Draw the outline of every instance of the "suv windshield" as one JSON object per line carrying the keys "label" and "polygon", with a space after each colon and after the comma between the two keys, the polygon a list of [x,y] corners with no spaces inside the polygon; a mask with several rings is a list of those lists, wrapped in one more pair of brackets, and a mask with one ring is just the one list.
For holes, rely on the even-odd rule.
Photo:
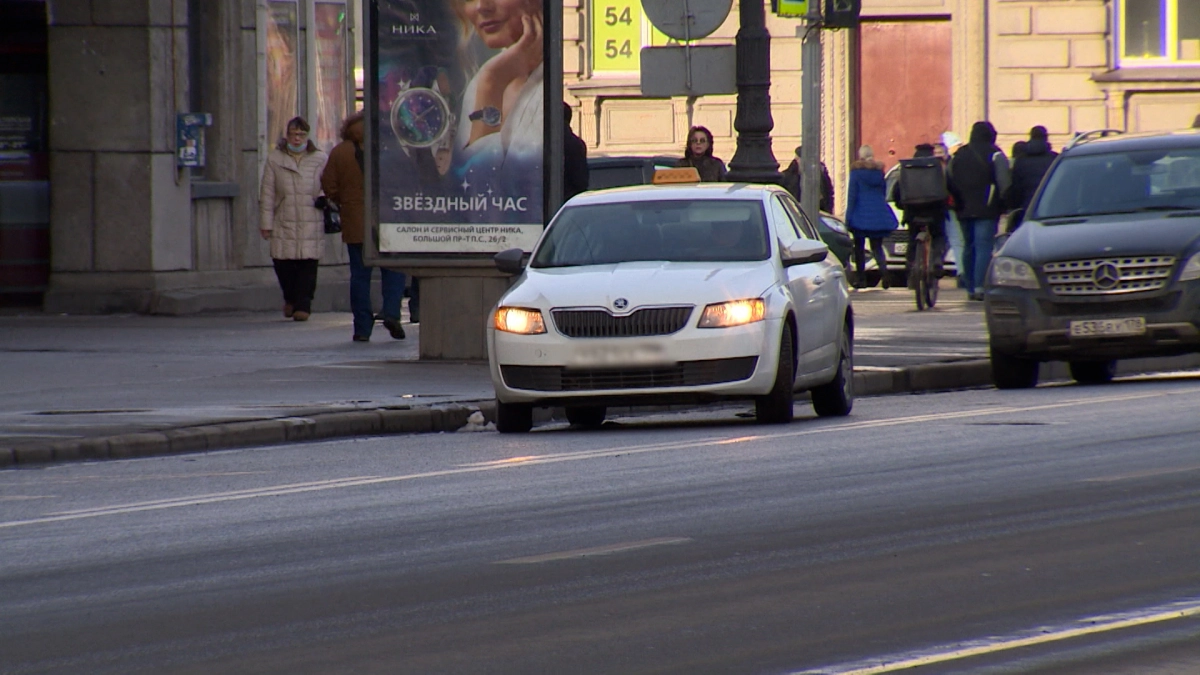
{"label": "suv windshield", "polygon": [[560,212],[533,256],[531,266],[536,268],[608,264],[637,261],[694,262],[729,262],[766,260],[770,254],[762,205],[759,200],[630,202],[567,207]]}
{"label": "suv windshield", "polygon": [[1049,176],[1030,218],[1040,220],[1053,218],[1139,212],[1200,209],[1200,148],[1183,148],[1120,152],[1072,157],[1064,157]]}

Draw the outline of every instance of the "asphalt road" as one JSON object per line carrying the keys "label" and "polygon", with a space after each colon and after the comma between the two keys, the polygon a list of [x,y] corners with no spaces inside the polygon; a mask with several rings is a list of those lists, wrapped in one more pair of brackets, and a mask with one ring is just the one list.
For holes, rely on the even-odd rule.
{"label": "asphalt road", "polygon": [[860,400],[848,420],[815,419],[804,405],[790,426],[757,427],[732,408],[716,420],[695,414],[625,419],[591,433],[551,426],[517,438],[486,431],[367,439],[2,472],[0,481],[0,673],[876,673],[882,663],[927,665],[916,673],[1200,673],[1200,378],[1146,378],[1102,387],[1054,386],[1023,392],[974,391]]}

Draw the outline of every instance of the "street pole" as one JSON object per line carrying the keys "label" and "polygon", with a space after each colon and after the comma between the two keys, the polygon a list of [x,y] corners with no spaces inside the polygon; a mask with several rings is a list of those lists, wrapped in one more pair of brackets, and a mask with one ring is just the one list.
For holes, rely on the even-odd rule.
{"label": "street pole", "polygon": [[822,73],[821,16],[820,1],[810,0],[805,20],[806,29],[802,45],[802,147],[803,153],[801,206],[804,212],[815,225],[819,220],[819,212],[821,177],[821,124],[822,120],[821,99]]}
{"label": "street pole", "polygon": [[738,134],[736,151],[729,163],[728,180],[735,182],[778,184],[781,180],[778,163],[772,151],[770,132],[773,128],[770,104],[770,35],[766,27],[764,1],[757,0],[739,2],[739,30],[736,37],[736,75],[737,99],[734,126]]}

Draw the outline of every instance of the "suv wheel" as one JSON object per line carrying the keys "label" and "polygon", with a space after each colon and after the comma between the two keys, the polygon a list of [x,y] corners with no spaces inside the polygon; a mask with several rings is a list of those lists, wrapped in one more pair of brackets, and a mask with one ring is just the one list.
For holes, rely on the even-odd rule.
{"label": "suv wheel", "polygon": [[1073,379],[1080,384],[1104,384],[1110,382],[1116,374],[1116,359],[1106,361],[1075,361],[1069,362],[1069,370]]}
{"label": "suv wheel", "polygon": [[1039,369],[1039,362],[999,352],[992,348],[990,356],[993,383],[999,389],[1022,389],[1035,387],[1038,383]]}

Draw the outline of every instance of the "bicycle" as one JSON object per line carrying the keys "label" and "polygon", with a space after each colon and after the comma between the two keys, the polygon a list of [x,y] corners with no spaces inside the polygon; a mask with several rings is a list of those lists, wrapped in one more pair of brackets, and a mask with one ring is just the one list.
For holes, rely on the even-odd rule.
{"label": "bicycle", "polygon": [[914,290],[918,312],[933,308],[937,302],[939,287],[940,271],[935,261],[934,254],[933,237],[929,230],[928,223],[914,222],[909,227],[919,227],[920,231],[916,235],[915,249],[912,264],[909,272],[910,278],[909,287]]}

